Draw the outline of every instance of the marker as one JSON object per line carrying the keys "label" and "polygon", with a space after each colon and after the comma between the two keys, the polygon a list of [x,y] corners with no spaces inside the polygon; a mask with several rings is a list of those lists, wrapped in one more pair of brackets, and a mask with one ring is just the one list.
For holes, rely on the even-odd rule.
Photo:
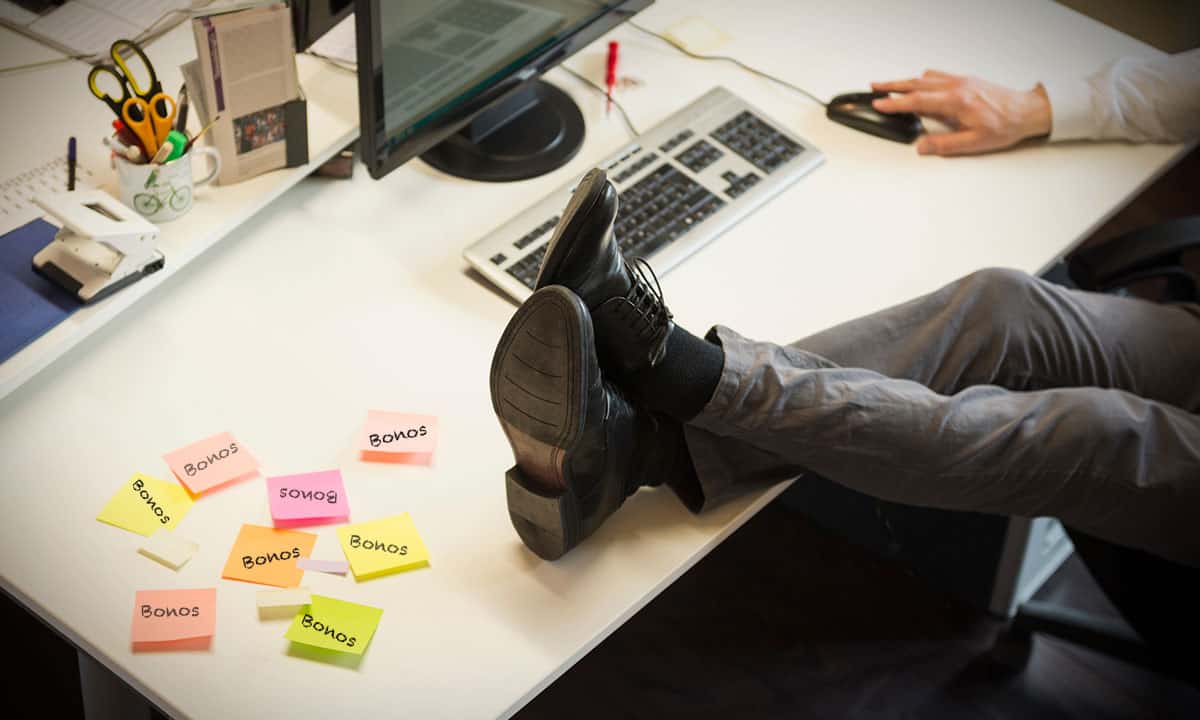
{"label": "marker", "polygon": [[181,133],[185,133],[189,107],[187,89],[186,85],[182,85],[177,97],[179,98],[175,128],[173,129]]}
{"label": "marker", "polygon": [[76,137],[70,136],[68,146],[68,178],[67,191],[74,191],[76,182]]}
{"label": "marker", "polygon": [[607,98],[606,107],[606,115],[611,111],[612,103],[612,95],[616,80],[616,74],[618,62],[619,44],[617,41],[609,41],[608,46],[607,66],[606,75],[606,94]]}
{"label": "marker", "polygon": [[170,155],[174,148],[170,141],[164,141],[152,159],[152,164],[163,164]]}

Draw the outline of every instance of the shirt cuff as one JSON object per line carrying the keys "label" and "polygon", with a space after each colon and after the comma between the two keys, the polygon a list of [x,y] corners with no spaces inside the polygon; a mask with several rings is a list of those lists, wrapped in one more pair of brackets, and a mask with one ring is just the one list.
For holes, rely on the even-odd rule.
{"label": "shirt cuff", "polygon": [[1093,114],[1091,85],[1084,79],[1078,79],[1046,81],[1042,83],[1051,106],[1052,124],[1049,138],[1052,142],[1057,141],[1092,138],[1097,134]]}

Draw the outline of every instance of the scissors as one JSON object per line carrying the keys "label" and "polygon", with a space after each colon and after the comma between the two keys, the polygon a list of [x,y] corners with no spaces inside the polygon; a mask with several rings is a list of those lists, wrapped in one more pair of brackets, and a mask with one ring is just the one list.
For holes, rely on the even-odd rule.
{"label": "scissors", "polygon": [[[177,111],[175,100],[164,92],[153,66],[140,46],[132,41],[122,39],[114,42],[109,50],[115,66],[103,65],[95,67],[88,73],[88,85],[93,95],[109,106],[116,116],[126,124],[139,140],[148,156],[153,156],[173,126]],[[145,83],[140,81],[137,74],[130,70],[122,53],[137,57],[143,66]],[[110,76],[121,90],[119,98],[101,88],[98,83],[99,78],[105,75]]]}

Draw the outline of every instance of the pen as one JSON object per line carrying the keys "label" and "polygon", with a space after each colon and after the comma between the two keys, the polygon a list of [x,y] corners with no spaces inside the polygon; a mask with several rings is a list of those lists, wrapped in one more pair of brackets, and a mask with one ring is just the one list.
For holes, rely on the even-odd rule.
{"label": "pen", "polygon": [[178,99],[177,114],[176,123],[174,129],[179,132],[184,133],[186,128],[188,112],[188,97],[186,84],[184,84],[177,95]]}
{"label": "pen", "polygon": [[112,120],[112,126],[116,132],[118,138],[125,144],[132,147],[137,147],[145,155],[145,150],[141,147],[141,143],[137,139],[135,135],[127,128],[121,120]]}
{"label": "pen", "polygon": [[611,111],[613,90],[616,82],[616,74],[618,61],[619,45],[618,41],[610,41],[608,44],[608,49],[606,79],[606,115]]}
{"label": "pen", "polygon": [[70,136],[68,144],[68,178],[67,191],[74,191],[76,182],[76,137]]}

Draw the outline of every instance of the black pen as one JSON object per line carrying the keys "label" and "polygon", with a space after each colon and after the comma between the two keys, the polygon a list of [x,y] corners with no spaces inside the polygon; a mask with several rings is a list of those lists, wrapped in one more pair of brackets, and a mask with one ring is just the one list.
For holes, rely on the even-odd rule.
{"label": "black pen", "polygon": [[68,146],[68,178],[67,191],[74,191],[76,182],[76,137],[70,136]]}
{"label": "black pen", "polygon": [[188,100],[187,87],[185,83],[181,88],[178,94],[179,101],[178,103],[176,124],[174,129],[186,135],[186,129],[188,110]]}

